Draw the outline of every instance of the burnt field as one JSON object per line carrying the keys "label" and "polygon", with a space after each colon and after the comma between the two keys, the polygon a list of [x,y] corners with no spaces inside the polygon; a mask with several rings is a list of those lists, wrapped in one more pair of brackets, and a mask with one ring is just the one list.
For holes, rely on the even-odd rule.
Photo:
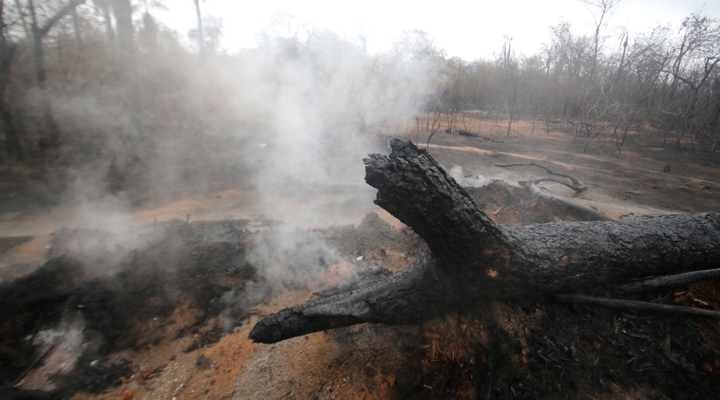
{"label": "burnt field", "polygon": [[[2,393],[6,398],[140,399],[175,398],[355,398],[359,399],[512,398],[689,398],[712,398],[720,381],[720,328],[715,320],[561,304],[548,297],[530,302],[495,302],[483,307],[471,305],[418,326],[366,324],[305,335],[270,345],[254,343],[247,337],[258,320],[288,306],[370,285],[407,267],[422,255],[425,245],[415,232],[376,207],[366,189],[352,185],[324,185],[320,182],[297,182],[304,196],[277,191],[276,202],[257,207],[252,188],[218,188],[159,204],[136,206],[130,213],[138,222],[122,234],[110,229],[67,226],[52,208],[17,211],[9,200],[3,223],[0,345]],[[428,152],[449,171],[454,165],[454,176],[489,217],[500,224],[521,225],[578,219],[535,197],[516,183],[545,175],[545,171],[531,166],[500,168],[494,164],[535,162],[583,181],[590,189],[579,194],[557,183],[543,183],[544,192],[591,207],[617,220],[651,215],[719,211],[720,165],[716,154],[666,149],[649,134],[633,133],[621,153],[599,142],[585,149],[587,141],[558,131],[529,135],[530,121],[521,121],[518,134],[491,139],[438,133],[431,142]],[[626,299],[720,310],[718,281],[708,280],[687,286],[622,296]],[[319,208],[332,211],[337,223],[301,224],[271,212],[281,202],[286,213],[310,214]],[[484,134],[488,124],[467,128]],[[428,140],[408,132],[409,139]]]}
{"label": "burnt field", "polygon": [[30,0],[0,3],[0,400],[7,399],[636,399],[707,399],[720,392],[720,83],[720,10],[677,4],[631,5],[619,0],[583,0],[559,8],[519,0],[487,5],[433,8],[368,2],[338,5],[266,2],[250,9],[235,2],[172,2],[160,0]]}

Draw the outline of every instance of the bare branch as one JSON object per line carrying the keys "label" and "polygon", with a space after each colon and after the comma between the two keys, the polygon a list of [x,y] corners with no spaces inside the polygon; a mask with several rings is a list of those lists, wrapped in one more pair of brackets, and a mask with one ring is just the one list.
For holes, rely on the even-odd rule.
{"label": "bare branch", "polygon": [[651,278],[625,284],[617,287],[616,289],[625,293],[635,293],[645,291],[686,285],[703,280],[714,279],[720,277],[720,268],[716,269],[697,271],[681,274]]}
{"label": "bare branch", "polygon": [[710,318],[715,319],[720,319],[720,312],[696,308],[653,303],[649,302],[617,299],[599,297],[580,295],[556,295],[555,298],[559,301],[567,303],[589,306],[597,306],[618,309],[629,309],[646,312],[668,314]]}
{"label": "bare branch", "polygon": [[86,0],[70,0],[70,2],[47,21],[45,23],[41,28],[36,26],[33,27],[37,32],[40,37],[44,37],[55,24],[79,5],[84,4]]}
{"label": "bare branch", "polygon": [[525,163],[501,164],[497,163],[493,165],[505,168],[517,166],[535,166],[544,169],[548,174],[562,177],[570,179],[572,181],[573,185],[568,184],[554,179],[548,178],[541,178],[531,181],[534,183],[539,183],[545,181],[552,181],[563,184],[578,193],[583,192],[587,190],[587,186],[582,182],[570,175],[553,171],[549,169],[549,168],[534,162],[529,162]]}

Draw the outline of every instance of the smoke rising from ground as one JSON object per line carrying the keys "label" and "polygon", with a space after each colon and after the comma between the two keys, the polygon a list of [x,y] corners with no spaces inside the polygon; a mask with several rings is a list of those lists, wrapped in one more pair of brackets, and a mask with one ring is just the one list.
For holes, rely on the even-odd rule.
{"label": "smoke rising from ground", "polygon": [[241,72],[241,76],[250,76],[254,82],[253,96],[246,97],[247,102],[256,102],[259,114],[267,115],[266,132],[257,132],[257,137],[267,144],[262,153],[265,158],[265,166],[255,181],[261,189],[281,177],[338,182],[362,182],[363,173],[361,159],[370,151],[376,150],[377,146],[369,134],[374,127],[388,121],[400,121],[417,113],[434,90],[432,83],[437,71],[432,59],[403,63],[400,54],[377,57],[369,57],[359,44],[347,41],[330,32],[320,31],[311,33],[305,42],[266,38],[261,48],[244,55],[243,59],[254,63],[247,66],[251,71]]}
{"label": "smoke rising from ground", "polygon": [[[322,272],[333,265],[353,265],[335,256],[335,250],[318,236],[294,230],[344,223],[343,215],[363,215],[371,208],[374,190],[365,184],[362,159],[370,153],[387,151],[387,137],[405,134],[407,126],[437,94],[443,75],[444,58],[423,32],[410,32],[387,54],[369,56],[362,41],[348,40],[332,32],[319,30],[296,36],[262,35],[257,46],[232,56],[216,54],[192,55],[174,43],[172,35],[161,33],[159,46],[153,51],[141,48],[137,53],[137,99],[115,70],[89,77],[84,83],[54,83],[51,89],[53,108],[65,132],[58,162],[68,166],[61,172],[66,191],[56,194],[56,203],[67,210],[70,228],[101,231],[94,249],[83,248],[98,257],[107,250],[143,248],[146,244],[138,229],[152,220],[137,221],[135,211],[167,207],[174,219],[203,219],[202,211],[175,205],[199,198],[198,203],[229,193],[249,192],[253,195],[239,197],[229,218],[252,218],[249,230],[281,229],[290,233],[275,235],[271,242],[260,242],[248,255],[253,266],[263,273],[264,282],[249,284],[240,299],[276,293],[289,287],[307,286],[321,278]],[[238,301],[236,295],[228,294],[228,302]],[[94,241],[85,237],[82,242],[90,246]]]}
{"label": "smoke rising from ground", "polygon": [[[412,31],[387,54],[369,56],[360,41],[350,41],[330,31],[312,31],[303,36],[262,35],[256,47],[231,56],[208,54],[202,58],[171,46],[172,36],[161,36],[167,42],[154,52],[138,51],[137,75],[142,126],[133,122],[128,95],[113,70],[83,91],[78,85],[55,84],[53,106],[64,127],[74,130],[72,135],[66,135],[62,160],[72,165],[66,172],[69,190],[62,200],[76,211],[79,224],[96,218],[92,215],[128,214],[134,209],[161,205],[173,200],[229,188],[259,192],[253,210],[265,218],[290,218],[299,199],[306,201],[333,188],[350,195],[371,191],[364,183],[363,157],[370,153],[386,150],[386,136],[404,133],[407,125],[434,95],[442,76],[443,59],[424,34]],[[316,226],[330,223],[318,214],[309,219]],[[116,218],[111,224],[116,227],[123,224]],[[185,218],[183,210],[176,217]],[[361,201],[372,198],[366,194]]]}

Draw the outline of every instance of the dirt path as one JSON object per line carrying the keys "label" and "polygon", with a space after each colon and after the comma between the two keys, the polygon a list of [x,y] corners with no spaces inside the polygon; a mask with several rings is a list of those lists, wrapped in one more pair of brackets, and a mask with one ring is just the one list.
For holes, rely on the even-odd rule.
{"label": "dirt path", "polygon": [[[484,139],[445,134],[435,135],[429,151],[444,166],[460,165],[469,173],[490,178],[502,179],[512,184],[535,177],[544,176],[544,171],[534,167],[520,167],[509,169],[494,167],[494,163],[536,162],[557,171],[569,174],[586,183],[590,190],[578,196],[564,186],[552,183],[543,184],[547,191],[558,196],[570,198],[606,213],[613,218],[662,214],[713,211],[720,211],[720,155],[715,155],[667,149],[663,151],[656,149],[648,150],[641,147],[633,136],[621,156],[593,148],[584,154],[583,148],[587,140],[556,132],[548,136],[520,137],[503,137],[504,143],[491,142]],[[671,170],[663,172],[669,164]]]}

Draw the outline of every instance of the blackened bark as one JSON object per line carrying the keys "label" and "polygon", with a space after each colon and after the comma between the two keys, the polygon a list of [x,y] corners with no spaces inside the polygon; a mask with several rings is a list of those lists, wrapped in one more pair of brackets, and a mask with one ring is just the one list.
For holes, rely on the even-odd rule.
{"label": "blackened bark", "polygon": [[509,265],[497,276],[511,285],[513,281],[521,288],[519,295],[525,290],[534,288],[545,293],[549,293],[604,286],[616,282],[652,275],[664,274],[687,270],[709,269],[715,266],[720,253],[720,214],[716,213],[693,215],[674,215],[618,221],[557,223],[532,225],[521,227],[505,227],[504,231],[508,239],[506,243],[513,253]]}
{"label": "blackened bark", "polygon": [[431,252],[406,270],[367,289],[317,300],[274,314],[259,322],[249,336],[255,341],[269,343],[316,331],[366,322],[397,324],[428,320],[448,310],[459,309],[500,300],[525,299],[559,293],[602,288],[616,282],[658,274],[714,268],[720,255],[720,214],[677,215],[619,221],[570,222],[511,227],[495,224],[426,152],[409,143],[395,140],[390,156],[372,155],[366,159],[366,181],[378,190],[376,203],[410,227],[426,241]]}
{"label": "blackened bark", "polygon": [[696,271],[686,273],[667,276],[656,277],[632,282],[618,286],[616,289],[624,293],[634,293],[682,286],[697,282],[704,280],[715,279],[720,278],[720,268]]}
{"label": "blackened bark", "polygon": [[390,324],[403,324],[418,323],[451,310],[448,306],[453,303],[444,298],[452,291],[452,283],[436,265],[430,254],[424,256],[404,270],[382,281],[368,287],[316,300],[275,313],[257,323],[249,336],[257,342],[272,343],[304,334],[368,322],[376,322]]}

